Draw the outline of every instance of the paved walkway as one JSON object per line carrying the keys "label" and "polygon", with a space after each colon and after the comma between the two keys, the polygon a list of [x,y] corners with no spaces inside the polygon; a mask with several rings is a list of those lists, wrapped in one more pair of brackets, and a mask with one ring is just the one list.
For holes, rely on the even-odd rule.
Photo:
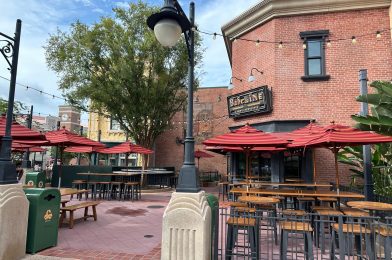
{"label": "paved walkway", "polygon": [[[98,220],[95,223],[91,218],[84,222],[81,220],[76,222],[73,229],[69,229],[66,225],[59,229],[59,237],[58,246],[40,252],[32,257],[45,256],[51,256],[48,259],[82,259],[160,259],[160,249],[162,226],[162,217],[165,209],[171,197],[171,192],[161,192],[157,193],[147,193],[142,195],[142,200],[138,201],[103,201],[97,207]],[[75,212],[76,218],[83,216],[83,209]],[[75,198],[68,205],[79,203]],[[214,191],[215,189],[208,188],[209,191]],[[40,259],[31,257],[25,259]]]}

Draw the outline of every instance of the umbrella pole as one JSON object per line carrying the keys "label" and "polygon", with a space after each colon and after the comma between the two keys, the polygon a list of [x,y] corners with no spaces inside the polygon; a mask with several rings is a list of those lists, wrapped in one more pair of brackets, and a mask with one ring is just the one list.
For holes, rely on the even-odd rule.
{"label": "umbrella pole", "polygon": [[200,160],[200,158],[196,158],[198,159],[198,164],[197,168],[200,170],[199,164]]}
{"label": "umbrella pole", "polygon": [[335,171],[336,177],[337,192],[339,195],[339,185],[340,187],[339,174],[338,166],[337,155],[337,151],[338,151],[336,147],[335,146],[333,150],[335,162],[335,167],[336,173]]}
{"label": "umbrella pole", "polygon": [[317,176],[316,171],[316,163],[315,158],[316,160],[315,155],[315,151],[313,147],[312,151],[312,155],[313,167],[313,181],[316,185],[316,174]]}
{"label": "umbrella pole", "polygon": [[62,147],[60,147],[60,161],[61,159],[60,163],[59,172],[59,178],[58,187],[60,190],[61,184],[62,168],[63,162],[63,152],[64,148]]}

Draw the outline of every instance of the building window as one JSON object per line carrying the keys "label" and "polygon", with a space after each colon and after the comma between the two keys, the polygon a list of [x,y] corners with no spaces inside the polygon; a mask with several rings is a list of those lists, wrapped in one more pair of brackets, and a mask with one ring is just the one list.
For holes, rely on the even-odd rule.
{"label": "building window", "polygon": [[118,131],[121,130],[121,127],[119,122],[111,118],[110,123],[110,130],[114,130]]}
{"label": "building window", "polygon": [[301,79],[305,81],[328,80],[330,76],[326,74],[325,59],[325,40],[329,34],[329,30],[321,30],[319,31],[313,31],[301,32],[300,36],[303,41],[306,48],[304,48],[304,68],[305,74]]}

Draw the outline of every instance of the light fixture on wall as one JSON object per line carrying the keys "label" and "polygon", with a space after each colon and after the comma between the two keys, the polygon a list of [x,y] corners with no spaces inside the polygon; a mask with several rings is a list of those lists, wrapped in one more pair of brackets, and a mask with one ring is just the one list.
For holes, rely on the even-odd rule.
{"label": "light fixture on wall", "polygon": [[261,71],[256,68],[252,68],[250,72],[250,74],[248,78],[248,82],[252,82],[256,79],[255,78],[253,74],[253,72],[254,70],[261,74],[263,74],[263,71]]}
{"label": "light fixture on wall", "polygon": [[234,87],[233,83],[233,79],[235,79],[241,82],[243,81],[243,80],[234,76],[230,78],[229,86],[228,89],[233,89]]}

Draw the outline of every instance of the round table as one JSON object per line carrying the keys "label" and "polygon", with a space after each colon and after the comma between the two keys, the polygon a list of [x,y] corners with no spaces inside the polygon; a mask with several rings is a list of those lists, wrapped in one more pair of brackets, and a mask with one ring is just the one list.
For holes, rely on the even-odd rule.
{"label": "round table", "polygon": [[346,203],[349,206],[355,208],[367,210],[384,211],[392,211],[392,204],[379,202],[369,201],[350,201]]}

